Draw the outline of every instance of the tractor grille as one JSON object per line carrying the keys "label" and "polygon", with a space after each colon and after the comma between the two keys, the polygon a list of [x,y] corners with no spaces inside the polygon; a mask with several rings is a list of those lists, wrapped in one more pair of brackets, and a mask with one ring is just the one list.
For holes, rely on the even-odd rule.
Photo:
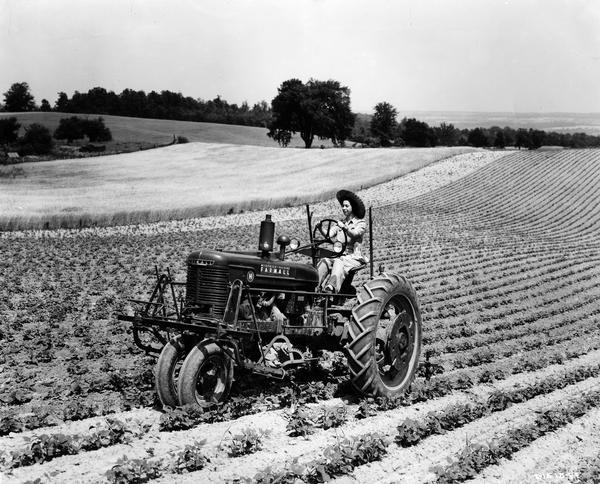
{"label": "tractor grille", "polygon": [[186,305],[196,307],[199,311],[221,317],[224,313],[229,291],[228,278],[229,272],[227,267],[221,267],[213,265],[207,266],[201,266],[188,264],[186,295]]}

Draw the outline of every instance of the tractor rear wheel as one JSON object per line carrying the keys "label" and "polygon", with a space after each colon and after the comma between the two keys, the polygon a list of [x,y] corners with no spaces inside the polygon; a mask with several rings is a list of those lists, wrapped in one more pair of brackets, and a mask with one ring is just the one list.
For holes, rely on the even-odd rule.
{"label": "tractor rear wheel", "polygon": [[345,347],[353,385],[361,392],[375,396],[390,397],[396,396],[407,389],[413,380],[418,366],[422,336],[422,323],[418,300],[415,290],[407,279],[395,274],[385,274],[364,284],[358,291],[358,304],[353,308],[348,331],[350,340]]}
{"label": "tractor rear wheel", "polygon": [[180,371],[178,382],[178,397],[181,405],[190,405],[204,406],[208,403],[220,402],[228,396],[233,380],[233,361],[217,344],[200,342],[193,347],[186,358]]}
{"label": "tractor rear wheel", "polygon": [[189,348],[189,341],[186,347],[186,342],[182,335],[178,335],[171,339],[163,348],[158,359],[155,370],[155,388],[161,402],[164,406],[175,407],[179,406],[179,401],[177,389],[177,381],[182,364]]}

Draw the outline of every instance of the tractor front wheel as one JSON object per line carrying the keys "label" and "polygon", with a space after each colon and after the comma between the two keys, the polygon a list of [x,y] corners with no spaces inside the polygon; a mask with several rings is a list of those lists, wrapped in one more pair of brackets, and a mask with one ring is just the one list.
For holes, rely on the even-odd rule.
{"label": "tractor front wheel", "polygon": [[202,407],[209,403],[220,402],[228,396],[233,380],[233,361],[217,344],[201,342],[192,348],[185,360],[180,371],[178,382],[178,393],[180,405],[196,405]]}
{"label": "tractor front wheel", "polygon": [[405,391],[413,380],[418,366],[422,336],[422,323],[418,300],[415,290],[407,279],[395,274],[386,274],[369,281],[358,291],[358,304],[353,308],[348,333],[351,341],[345,347],[353,385],[361,392],[375,396],[392,397]]}
{"label": "tractor front wheel", "polygon": [[155,370],[155,387],[160,400],[164,406],[177,407],[179,404],[177,389],[177,382],[182,363],[189,349],[190,342],[185,340],[182,335],[178,335],[169,341],[163,348],[160,354]]}

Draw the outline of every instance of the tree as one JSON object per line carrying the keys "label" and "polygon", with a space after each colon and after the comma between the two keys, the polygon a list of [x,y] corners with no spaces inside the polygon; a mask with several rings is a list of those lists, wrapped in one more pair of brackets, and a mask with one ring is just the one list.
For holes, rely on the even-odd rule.
{"label": "tree", "polygon": [[468,138],[468,143],[475,147],[485,147],[489,146],[489,142],[487,137],[483,129],[478,127],[470,131]]}
{"label": "tree", "polygon": [[458,144],[460,136],[460,131],[455,128],[453,124],[449,124],[442,122],[439,127],[433,128],[435,134],[437,138],[438,144],[445,146],[455,146]]}
{"label": "tree", "polygon": [[85,135],[84,129],[83,120],[76,116],[72,116],[68,118],[63,118],[59,120],[59,125],[55,130],[53,135],[55,139],[66,139],[69,144],[74,140],[83,139]]}
{"label": "tree", "polygon": [[40,111],[44,112],[48,112],[51,111],[51,107],[47,99],[42,99],[40,109]]}
{"label": "tree", "polygon": [[110,130],[105,126],[103,118],[99,117],[98,119],[94,120],[84,120],[83,125],[83,129],[84,133],[89,137],[90,142],[99,142],[108,141],[112,140],[112,136]]}
{"label": "tree", "polygon": [[374,107],[375,112],[371,120],[370,127],[371,135],[379,139],[381,146],[390,146],[395,138],[395,133],[398,124],[396,118],[398,114],[397,110],[390,104],[386,102],[380,102]]}
{"label": "tree", "polygon": [[[540,130],[529,129],[529,142],[527,146],[530,150],[536,149],[540,147],[544,144],[545,138],[545,132]],[[586,146],[585,142],[583,145]]]}
{"label": "tree", "polygon": [[341,86],[338,81],[330,80],[326,81],[310,80],[305,84],[297,79],[290,79],[282,83],[278,90],[278,95],[272,100],[272,108],[273,118],[269,125],[268,136],[276,140],[280,145],[285,146],[289,143],[292,134],[299,132],[306,148],[310,148],[316,136],[322,139],[330,138],[335,145],[343,145],[344,141],[350,136],[354,122],[355,116],[350,109],[350,90],[346,87]]}
{"label": "tree", "polygon": [[0,118],[0,145],[5,145],[17,141],[19,129],[21,125],[17,121],[17,117],[10,117],[8,118]]}
{"label": "tree", "polygon": [[55,103],[55,111],[62,112],[69,112],[69,99],[66,93],[62,92],[59,92],[57,101]]}
{"label": "tree", "polygon": [[400,133],[407,146],[422,147],[426,147],[435,146],[435,136],[432,129],[427,123],[419,121],[414,118],[403,118],[400,124]]}
{"label": "tree", "polygon": [[501,149],[504,149],[506,145],[505,139],[503,131],[497,131],[496,136],[494,142],[494,147]]}
{"label": "tree", "polygon": [[29,86],[25,81],[20,83],[14,83],[7,92],[4,93],[5,105],[5,111],[14,112],[31,111],[36,108],[33,95],[31,95]]}
{"label": "tree", "polygon": [[25,133],[20,142],[20,147],[18,151],[21,156],[34,154],[37,155],[46,154],[50,153],[53,147],[53,142],[52,137],[48,128],[38,123],[34,123],[25,128]]}
{"label": "tree", "polygon": [[521,147],[528,147],[530,143],[530,139],[529,132],[525,129],[520,127],[517,131],[515,138],[515,145],[520,151]]}

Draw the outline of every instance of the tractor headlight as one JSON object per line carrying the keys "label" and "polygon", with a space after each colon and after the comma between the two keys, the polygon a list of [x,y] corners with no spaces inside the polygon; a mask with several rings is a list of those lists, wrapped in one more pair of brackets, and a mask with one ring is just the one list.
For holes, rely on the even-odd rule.
{"label": "tractor headlight", "polygon": [[291,239],[290,244],[289,243],[290,250],[296,250],[300,245],[300,244],[299,240],[294,238],[295,239]]}
{"label": "tractor headlight", "polygon": [[343,248],[343,244],[341,242],[337,241],[334,243],[333,250],[336,253],[341,253]]}

